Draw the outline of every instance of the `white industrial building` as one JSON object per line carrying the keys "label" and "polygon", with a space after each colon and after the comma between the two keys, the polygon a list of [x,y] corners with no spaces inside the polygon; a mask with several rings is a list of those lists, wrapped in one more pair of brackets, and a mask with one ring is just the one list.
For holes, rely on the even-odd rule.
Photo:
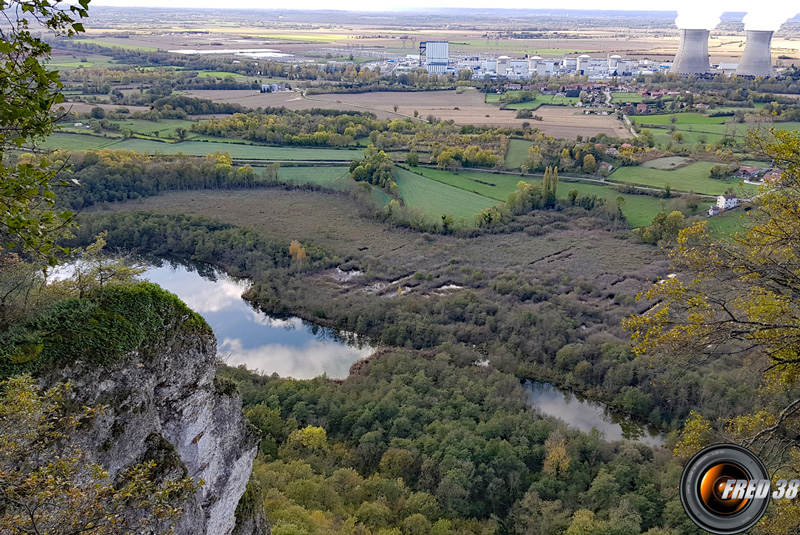
{"label": "white industrial building", "polygon": [[590,80],[605,80],[615,76],[626,76],[637,75],[643,70],[641,62],[622,58],[617,55],[606,57],[592,57],[588,55],[581,55],[576,57],[548,58],[543,58],[539,56],[532,56],[528,58],[512,58],[508,56],[490,57],[480,60],[476,57],[454,60],[454,70],[467,69],[473,70],[477,77],[504,77],[510,79],[527,79],[534,75],[543,76],[562,74],[578,74],[588,76]]}
{"label": "white industrial building", "polygon": [[[409,61],[418,58],[418,65],[431,73],[455,73],[460,70],[469,69],[477,78],[498,77],[516,80],[528,79],[533,76],[545,77],[552,75],[574,74],[587,76],[590,81],[602,81],[617,76],[634,76],[659,72],[695,73],[700,74],[710,72],[707,46],[708,30],[682,30],[679,50],[674,62],[654,62],[646,59],[640,60],[627,59],[617,55],[602,57],[593,57],[587,54],[557,58],[543,58],[539,56],[515,58],[504,55],[497,57],[464,57],[451,60],[448,41],[432,41],[420,42],[420,56],[406,56]],[[739,64],[721,63],[713,72],[729,74],[735,73],[751,76],[769,76],[774,74],[771,62],[770,49],[772,33],[749,31],[745,52]],[[413,68],[413,63],[404,68]]]}
{"label": "white industrial building", "polygon": [[422,65],[426,68],[429,73],[444,73],[448,71],[449,57],[449,41],[428,41],[420,43],[420,56],[423,62]]}
{"label": "white industrial building", "polygon": [[577,56],[565,56],[561,58],[544,58],[537,56],[514,58],[504,55],[497,57],[485,57],[471,56],[451,59],[449,53],[449,41],[427,41],[420,43],[420,54],[406,57],[408,61],[418,60],[418,65],[431,73],[456,73],[461,70],[470,70],[476,78],[499,77],[515,80],[521,80],[536,76],[543,77],[553,75],[572,74],[585,75],[592,81],[607,80],[615,76],[629,76],[669,69],[671,64],[655,64],[648,60],[637,60],[625,59],[618,55],[612,55],[604,57],[594,57],[584,54]]}

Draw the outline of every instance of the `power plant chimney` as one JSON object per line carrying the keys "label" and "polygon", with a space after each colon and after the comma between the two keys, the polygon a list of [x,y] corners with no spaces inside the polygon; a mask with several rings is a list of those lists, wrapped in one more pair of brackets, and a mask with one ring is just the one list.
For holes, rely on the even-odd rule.
{"label": "power plant chimney", "polygon": [[710,72],[710,65],[708,49],[708,43],[710,31],[706,29],[681,29],[679,48],[670,72],[675,72],[679,74],[704,74]]}
{"label": "power plant chimney", "polygon": [[750,30],[746,32],[747,37],[746,44],[742,57],[735,72],[736,75],[751,76],[773,76],[774,72],[772,67],[771,44],[773,33],[772,31],[756,31]]}

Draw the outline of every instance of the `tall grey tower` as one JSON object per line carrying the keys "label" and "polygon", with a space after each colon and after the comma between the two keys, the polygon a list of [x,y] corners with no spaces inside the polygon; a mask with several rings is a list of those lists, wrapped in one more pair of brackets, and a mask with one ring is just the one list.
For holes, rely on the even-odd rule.
{"label": "tall grey tower", "polygon": [[755,76],[770,76],[775,75],[772,66],[771,49],[772,31],[751,31],[746,32],[747,37],[746,44],[742,57],[735,72],[736,75]]}
{"label": "tall grey tower", "polygon": [[710,72],[710,66],[708,48],[708,42],[710,31],[705,29],[681,29],[679,48],[670,72],[675,72],[679,74],[703,74]]}

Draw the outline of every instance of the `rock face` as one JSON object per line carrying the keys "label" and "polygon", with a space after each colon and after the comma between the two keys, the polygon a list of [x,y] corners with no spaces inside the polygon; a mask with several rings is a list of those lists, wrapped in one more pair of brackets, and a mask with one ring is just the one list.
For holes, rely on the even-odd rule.
{"label": "rock face", "polygon": [[182,318],[165,328],[163,339],[148,342],[145,348],[132,352],[106,366],[91,365],[78,361],[42,377],[41,382],[47,384],[68,381],[73,385],[72,401],[78,405],[103,405],[107,407],[93,420],[92,428],[76,434],[73,439],[90,458],[106,468],[112,477],[140,461],[144,454],[156,444],[177,454],[191,477],[205,482],[184,505],[184,512],[173,532],[179,535],[230,535],[234,527],[236,506],[245,490],[257,450],[257,437],[243,416],[241,400],[232,386],[216,378],[216,341],[213,335],[182,329]]}

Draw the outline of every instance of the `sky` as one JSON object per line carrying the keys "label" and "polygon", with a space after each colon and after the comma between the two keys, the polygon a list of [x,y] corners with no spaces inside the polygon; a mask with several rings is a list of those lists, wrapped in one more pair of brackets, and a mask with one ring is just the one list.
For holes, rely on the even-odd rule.
{"label": "sky", "polygon": [[[685,7],[697,10],[699,5],[708,10],[733,11],[747,11],[747,6],[752,6],[755,0],[702,1],[672,0],[642,4],[633,3],[628,0],[574,0],[562,5],[554,5],[552,1],[532,0],[383,0],[379,1],[371,0],[295,0],[288,4],[258,0],[229,0],[223,3],[216,0],[92,0],[92,5],[149,6],[194,8],[201,7],[215,8],[276,9],[293,9],[372,11],[384,11],[390,9],[404,9],[418,7],[432,8],[437,7],[536,9],[623,10],[675,11]],[[787,4],[793,4],[795,0],[770,0],[757,2],[762,9],[771,9]]]}
{"label": "sky", "polygon": [[637,4],[627,0],[571,0],[567,4],[555,6],[552,1],[530,0],[318,0],[294,0],[289,3],[267,2],[260,0],[228,0],[224,3],[217,0],[93,0],[91,5],[192,8],[279,9],[283,7],[289,9],[365,11],[407,10],[417,8],[443,8],[450,7],[487,9],[491,8],[538,9],[567,8],[577,10],[633,10],[678,11],[677,25],[682,28],[704,28],[711,29],[718,24],[720,15],[724,12],[749,12],[745,19],[746,29],[761,30],[777,30],[782,22],[800,12],[800,4],[794,0],[727,0],[723,2],[716,0],[663,0],[657,3]]}

